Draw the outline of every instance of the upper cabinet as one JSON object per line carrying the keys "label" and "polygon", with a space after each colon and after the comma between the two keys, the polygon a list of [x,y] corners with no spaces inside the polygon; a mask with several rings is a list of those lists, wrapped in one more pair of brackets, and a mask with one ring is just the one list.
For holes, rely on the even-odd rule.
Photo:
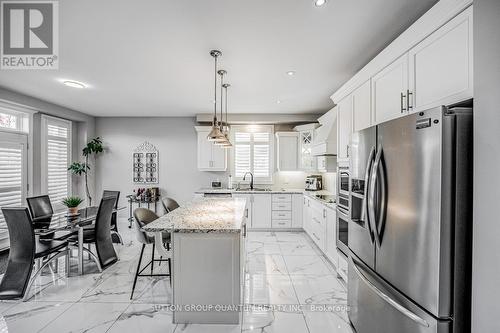
{"label": "upper cabinet", "polygon": [[410,89],[410,111],[419,111],[441,105],[447,105],[468,99],[473,98],[473,49],[472,45],[473,33],[473,8],[471,6],[409,51],[410,67],[409,75]]}
{"label": "upper cabinet", "polygon": [[332,95],[332,100],[338,104],[338,159],[346,158],[349,152],[347,132],[355,131],[415,112],[443,105],[450,105],[473,98],[473,9],[472,0],[440,0],[432,8],[396,39]]}
{"label": "upper cabinet", "polygon": [[195,126],[196,131],[198,136],[197,143],[197,163],[199,171],[226,171],[227,167],[227,150],[223,148],[219,147],[215,145],[211,142],[206,139],[210,131],[211,127],[205,126]]}
{"label": "upper cabinet", "polygon": [[358,131],[369,127],[372,125],[371,114],[371,82],[372,81],[368,80],[355,90],[352,95],[353,121],[353,130]]}
{"label": "upper cabinet", "polygon": [[349,158],[350,142],[352,131],[352,95],[349,95],[339,102],[336,107],[337,111],[337,124],[338,128],[337,132],[338,136],[337,155],[337,160],[340,161],[345,160]]}
{"label": "upper cabinet", "polygon": [[372,106],[374,118],[374,124],[376,124],[399,117],[406,113],[406,106],[407,102],[406,98],[408,91],[408,55],[405,54],[375,75],[372,79]]}
{"label": "upper cabinet", "polygon": [[298,171],[299,132],[276,132],[277,144],[277,169],[280,171]]}
{"label": "upper cabinet", "polygon": [[298,131],[299,135],[298,164],[299,170],[309,172],[313,172],[317,170],[316,158],[312,153],[313,144],[315,137],[315,131],[320,125],[316,123],[308,124],[296,126],[293,130]]}

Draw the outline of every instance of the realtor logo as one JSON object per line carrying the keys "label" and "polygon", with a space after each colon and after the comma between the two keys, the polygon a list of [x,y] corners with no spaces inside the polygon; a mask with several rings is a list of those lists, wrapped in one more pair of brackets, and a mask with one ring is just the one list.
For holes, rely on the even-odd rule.
{"label": "realtor logo", "polygon": [[40,1],[0,0],[1,38],[0,69],[58,69],[58,1]]}

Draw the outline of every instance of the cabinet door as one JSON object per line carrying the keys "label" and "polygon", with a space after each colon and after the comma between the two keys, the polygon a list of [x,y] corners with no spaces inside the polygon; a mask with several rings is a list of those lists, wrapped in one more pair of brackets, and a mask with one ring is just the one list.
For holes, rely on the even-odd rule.
{"label": "cabinet door", "polygon": [[271,194],[252,194],[253,200],[253,204],[252,227],[254,228],[272,228],[272,205]]}
{"label": "cabinet door", "polygon": [[437,106],[453,104],[473,97],[473,53],[472,40],[473,36],[472,15],[472,7],[470,7],[420,43],[409,52],[410,58],[410,89],[413,93],[410,111],[420,111]]}
{"label": "cabinet door", "polygon": [[301,194],[293,194],[292,197],[292,228],[302,228],[303,224],[303,195]]}
{"label": "cabinet door", "polygon": [[309,234],[310,234],[310,209],[310,203],[309,198],[307,198],[304,194],[303,199],[303,227],[305,231]]}
{"label": "cabinet door", "polygon": [[349,149],[350,139],[352,132],[352,95],[349,96],[340,101],[337,107],[338,121],[337,120],[338,130],[338,140],[337,153],[338,159],[342,159],[346,160],[349,156]]}
{"label": "cabinet door", "polygon": [[198,132],[198,140],[197,144],[198,158],[198,169],[203,170],[209,170],[212,166],[212,148],[213,144],[207,140],[207,135],[210,133],[208,132]]}
{"label": "cabinet door", "polygon": [[367,128],[371,126],[371,89],[370,80],[369,80],[355,90],[352,95],[353,115],[353,130],[358,131]]}
{"label": "cabinet door", "polygon": [[278,153],[277,157],[278,161],[278,170],[283,171],[298,171],[298,133],[291,135],[288,134],[278,135]]}
{"label": "cabinet door", "polygon": [[327,208],[327,218],[326,225],[327,223],[326,230],[326,255],[337,268],[338,264],[337,250],[336,241],[336,210],[329,208]]}
{"label": "cabinet door", "polygon": [[212,145],[211,155],[212,165],[211,169],[214,171],[225,171],[227,166],[226,162],[227,150],[227,149],[214,145]]}
{"label": "cabinet door", "polygon": [[300,170],[307,171],[316,171],[316,160],[312,153],[312,147],[314,136],[314,130],[309,130],[307,131],[301,131],[299,135],[299,166]]}
{"label": "cabinet door", "polygon": [[406,54],[396,60],[377,74],[372,79],[372,107],[374,118],[374,123],[376,124],[399,117],[406,114],[406,96],[408,88],[408,54]]}
{"label": "cabinet door", "polygon": [[252,198],[252,194],[233,193],[232,196],[234,198],[242,198],[247,200],[247,205],[245,213],[247,228],[250,229],[253,227],[253,217],[252,210],[253,212],[252,205],[253,205]]}

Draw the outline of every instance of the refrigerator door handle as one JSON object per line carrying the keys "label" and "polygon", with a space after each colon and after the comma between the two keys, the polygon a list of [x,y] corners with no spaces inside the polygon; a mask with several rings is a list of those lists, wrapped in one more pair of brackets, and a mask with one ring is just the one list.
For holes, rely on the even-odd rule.
{"label": "refrigerator door handle", "polygon": [[[381,145],[379,145],[378,149],[372,169],[371,175],[368,201],[369,209],[369,219],[372,224],[372,228],[374,232],[375,241],[379,249],[381,245],[382,230],[384,226],[384,220],[385,218],[387,197],[385,171],[383,165],[383,150]],[[375,200],[377,185],[380,186],[380,196],[377,201],[378,206],[377,208],[378,212],[376,212],[375,205]],[[379,173],[381,177],[379,178]]]}
{"label": "refrigerator door handle", "polygon": [[365,276],[360,270],[355,262],[351,256],[350,260],[355,271],[361,280],[363,280],[368,287],[381,298],[394,308],[407,317],[419,324],[425,327],[430,327],[429,323],[425,320],[409,310],[405,307],[394,300],[387,295],[378,288],[371,282]]}
{"label": "refrigerator door handle", "polygon": [[364,179],[365,183],[365,188],[363,198],[362,207],[361,220],[365,221],[367,225],[371,242],[373,245],[374,241],[374,237],[368,212],[368,196],[370,180],[370,173],[373,162],[373,158],[375,153],[375,147],[372,147],[369,154],[367,166],[365,171],[365,175]]}

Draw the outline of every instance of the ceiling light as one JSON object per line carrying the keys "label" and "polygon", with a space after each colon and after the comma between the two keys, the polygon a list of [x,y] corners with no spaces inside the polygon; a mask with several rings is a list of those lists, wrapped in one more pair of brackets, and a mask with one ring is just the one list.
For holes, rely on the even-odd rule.
{"label": "ceiling light", "polygon": [[281,102],[281,100],[277,100],[277,104],[280,104]]}
{"label": "ceiling light", "polygon": [[287,75],[291,76],[295,75],[295,71],[287,71]]}
{"label": "ceiling light", "polygon": [[326,5],[326,0],[315,0],[315,6],[319,7],[324,5],[325,3]]}
{"label": "ceiling light", "polygon": [[87,88],[87,85],[83,83],[76,81],[70,80],[66,80],[62,83],[69,87],[81,89],[83,88]]}

